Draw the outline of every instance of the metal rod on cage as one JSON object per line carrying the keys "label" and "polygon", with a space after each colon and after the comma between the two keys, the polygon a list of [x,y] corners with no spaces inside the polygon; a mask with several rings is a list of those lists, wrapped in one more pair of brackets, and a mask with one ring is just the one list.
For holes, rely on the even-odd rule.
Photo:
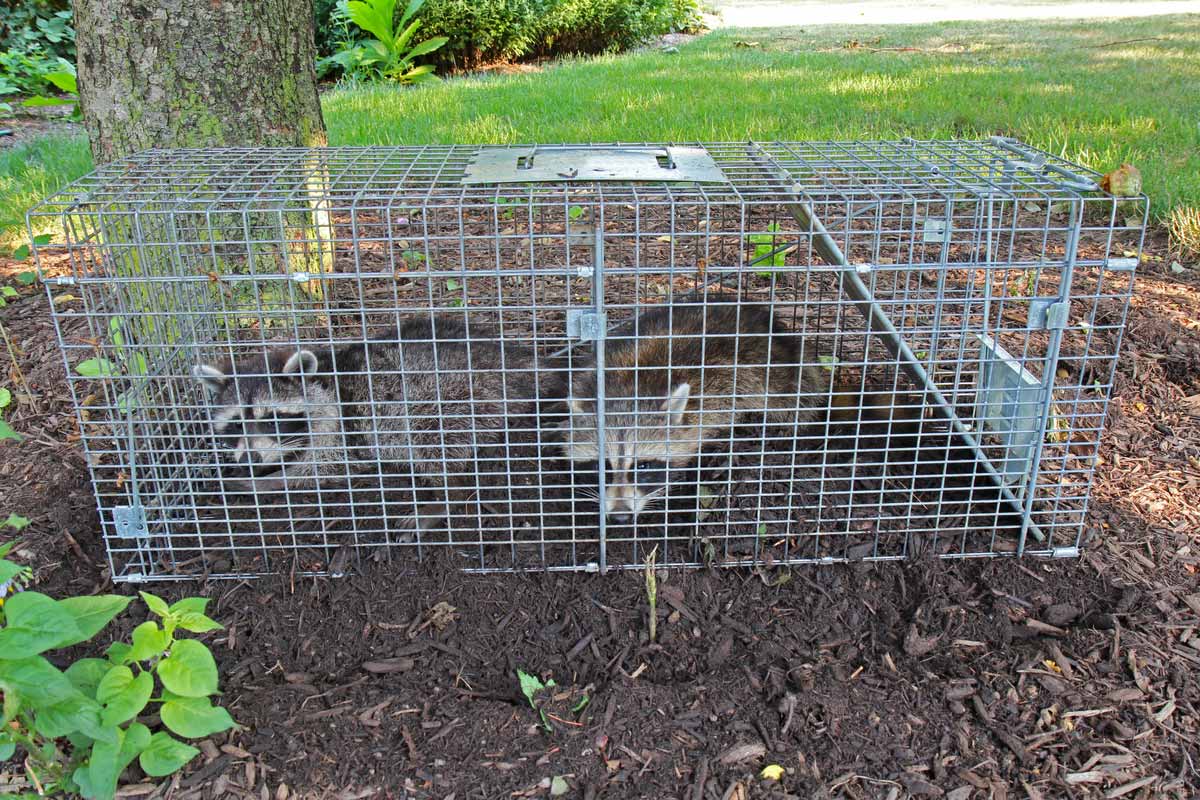
{"label": "metal rod on cage", "polygon": [[[948,421],[955,432],[967,445],[978,463],[989,476],[1005,500],[1019,513],[1023,514],[1021,542],[1029,532],[1040,542],[1045,540],[1045,535],[1027,516],[1026,506],[1013,493],[981,447],[979,441],[965,425],[882,308],[862,280],[856,267],[849,262],[808,202],[803,199],[797,188],[790,190],[783,189],[782,193],[794,199],[784,202],[784,209],[812,234],[814,248],[829,264],[841,267],[842,287],[868,322],[868,333],[878,335],[888,351],[932,403],[939,414]],[[760,169],[770,177],[789,183],[786,171],[780,170],[768,156],[758,154],[752,149],[748,154],[759,162]],[[763,159],[771,164],[771,168],[763,166]]]}
{"label": "metal rod on cage", "polygon": [[[1032,521],[1032,510],[1037,492],[1037,480],[1043,454],[1050,417],[1053,412],[1054,391],[1059,358],[1064,331],[1064,325],[1055,325],[1050,327],[1041,393],[1041,408],[1037,436],[1029,471],[1023,509],[1022,529],[1018,544],[1017,556],[1023,555],[1028,533],[1032,533],[1039,542],[1044,540],[1037,527]],[[1084,204],[1080,200],[1073,204],[1073,222],[1068,234],[1059,284],[1058,302],[1069,305],[1074,267],[1076,259],[1080,234],[1083,223]]]}
{"label": "metal rod on cage", "polygon": [[[601,335],[594,340],[596,371],[596,431],[598,455],[598,532],[599,570],[602,575],[607,572],[606,507],[606,474],[607,462],[605,448],[605,401],[606,337]],[[605,314],[603,264],[604,260],[603,217],[603,204],[596,207],[594,223],[593,270],[592,274],[593,308],[603,331]]]}
{"label": "metal rod on cage", "polygon": [[991,136],[988,140],[996,146],[1021,157],[1031,163],[1036,163],[1045,171],[1054,172],[1068,180],[1061,183],[1062,188],[1085,191],[1097,191],[1100,187],[1095,181],[1066,168],[1046,162],[1044,155],[1031,153],[1014,140],[999,136]]}

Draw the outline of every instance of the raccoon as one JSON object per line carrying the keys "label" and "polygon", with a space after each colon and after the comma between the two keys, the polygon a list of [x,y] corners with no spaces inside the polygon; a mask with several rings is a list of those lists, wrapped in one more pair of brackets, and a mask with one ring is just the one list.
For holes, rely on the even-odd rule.
{"label": "raccoon", "polygon": [[[737,296],[712,292],[693,303],[655,307],[611,334],[604,347],[605,447],[607,460],[606,515],[619,524],[630,523],[653,502],[664,497],[672,472],[695,465],[706,446],[729,436],[734,426],[751,421],[792,424],[814,420],[828,381],[817,369],[801,367],[801,340],[786,331],[768,305],[739,303]],[[572,377],[568,396],[569,418],[563,423],[564,455],[572,462],[598,461],[595,362],[588,362]]]}
{"label": "raccoon", "polygon": [[432,527],[451,513],[447,503],[464,502],[479,488],[485,505],[503,501],[503,488],[482,473],[534,474],[535,469],[518,470],[505,463],[520,449],[519,433],[535,428],[539,369],[532,349],[500,341],[494,330],[443,315],[406,319],[395,332],[366,341],[319,348],[296,345],[249,356],[231,363],[197,365],[192,372],[208,391],[214,441],[222,455],[222,477],[231,487],[255,492],[346,491],[359,475],[411,476],[418,501],[415,513],[403,520],[404,527]]}

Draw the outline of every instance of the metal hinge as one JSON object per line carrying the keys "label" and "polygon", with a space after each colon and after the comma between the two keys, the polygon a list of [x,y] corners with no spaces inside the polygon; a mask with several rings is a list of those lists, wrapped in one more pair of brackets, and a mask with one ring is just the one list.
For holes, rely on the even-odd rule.
{"label": "metal hinge", "polygon": [[1070,546],[1068,547],[1056,547],[1052,549],[1051,556],[1054,558],[1077,558],[1080,554],[1080,550],[1078,547]]}
{"label": "metal hinge", "polygon": [[607,314],[601,312],[597,312],[581,309],[571,309],[567,311],[566,327],[568,336],[574,338],[586,341],[599,341],[605,338]]}
{"label": "metal hinge", "polygon": [[138,504],[128,506],[117,506],[113,508],[113,518],[116,535],[121,538],[143,540],[147,539],[149,535],[144,508]]}
{"label": "metal hinge", "polygon": [[1069,316],[1069,303],[1050,298],[1036,298],[1029,301],[1029,327],[1033,330],[1059,330],[1066,327]]}

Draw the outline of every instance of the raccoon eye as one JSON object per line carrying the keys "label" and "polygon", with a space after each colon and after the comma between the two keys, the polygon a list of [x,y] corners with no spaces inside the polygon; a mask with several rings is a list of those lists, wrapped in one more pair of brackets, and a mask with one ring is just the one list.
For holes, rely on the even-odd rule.
{"label": "raccoon eye", "polygon": [[296,434],[304,432],[308,427],[308,420],[302,415],[290,415],[276,414],[271,419],[280,434]]}
{"label": "raccoon eye", "polygon": [[646,485],[655,485],[665,483],[666,479],[667,467],[665,462],[657,461],[642,461],[637,463],[635,467],[637,484]]}

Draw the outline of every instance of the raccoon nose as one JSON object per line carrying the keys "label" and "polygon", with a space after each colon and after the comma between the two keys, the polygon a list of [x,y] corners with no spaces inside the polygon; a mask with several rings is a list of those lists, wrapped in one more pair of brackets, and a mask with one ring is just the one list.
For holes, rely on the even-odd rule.
{"label": "raccoon nose", "polygon": [[633,519],[632,515],[627,513],[615,513],[611,515],[613,521],[618,524],[627,525],[631,523]]}

